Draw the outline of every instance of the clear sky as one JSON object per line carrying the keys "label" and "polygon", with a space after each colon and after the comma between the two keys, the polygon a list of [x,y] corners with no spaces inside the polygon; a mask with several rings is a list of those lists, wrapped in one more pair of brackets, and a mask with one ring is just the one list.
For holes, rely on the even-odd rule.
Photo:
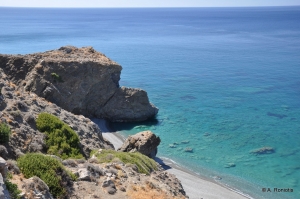
{"label": "clear sky", "polygon": [[253,6],[279,6],[300,5],[300,0],[0,0],[0,7],[63,7],[230,7]]}

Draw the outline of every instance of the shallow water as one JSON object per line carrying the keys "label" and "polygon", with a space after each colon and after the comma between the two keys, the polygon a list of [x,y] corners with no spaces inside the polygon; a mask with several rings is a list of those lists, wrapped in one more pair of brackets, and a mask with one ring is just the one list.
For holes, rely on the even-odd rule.
{"label": "shallow water", "polygon": [[[221,182],[237,188],[257,198],[300,198],[300,78],[300,25],[298,21],[300,14],[300,7],[282,7],[266,8],[206,8],[174,9],[22,9],[0,8],[0,53],[30,53],[47,50],[70,44],[78,46],[92,46],[123,66],[120,85],[124,86],[137,87],[147,90],[150,100],[161,109],[155,119],[144,123],[120,124],[112,124],[114,128],[126,135],[150,129],[161,137],[162,142],[159,148],[159,156],[169,158],[183,166],[207,177],[222,176]],[[273,147],[274,153],[257,155],[250,152],[263,147]],[[293,188],[293,193],[274,193],[273,188]],[[271,188],[272,192],[262,192],[262,188]],[[190,148],[193,152],[186,152],[185,148]]]}

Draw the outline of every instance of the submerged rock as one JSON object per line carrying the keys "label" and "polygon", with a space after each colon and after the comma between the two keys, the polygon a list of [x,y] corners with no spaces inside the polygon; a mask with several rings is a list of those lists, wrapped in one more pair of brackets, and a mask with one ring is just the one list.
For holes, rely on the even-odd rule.
{"label": "submerged rock", "polygon": [[17,90],[22,93],[29,91],[54,103],[66,110],[76,114],[81,114],[89,117],[94,116],[111,120],[124,122],[129,121],[143,121],[156,115],[159,109],[150,103],[146,92],[140,89],[127,88],[125,87],[120,88],[119,83],[122,67],[118,64],[108,58],[103,54],[96,51],[91,47],[78,48],[71,46],[66,46],[56,50],[47,51],[43,53],[39,53],[23,55],[0,55],[0,66],[17,87]]}
{"label": "submerged rock", "polygon": [[193,152],[193,148],[187,147],[187,149],[186,147],[184,151],[187,152]]}
{"label": "submerged rock", "polygon": [[257,155],[266,154],[270,154],[275,152],[275,149],[271,147],[264,147],[250,151],[250,153],[257,154]]}
{"label": "submerged rock", "polygon": [[187,144],[191,141],[187,140],[184,140],[180,142],[183,144]]}
{"label": "submerged rock", "polygon": [[227,168],[231,168],[236,166],[236,164],[234,163],[228,163],[223,167]]}
{"label": "submerged rock", "polygon": [[127,138],[121,147],[121,148],[118,149],[118,151],[129,152],[139,152],[149,157],[154,158],[156,155],[157,151],[157,147],[160,143],[160,138],[150,131],[143,131]]}

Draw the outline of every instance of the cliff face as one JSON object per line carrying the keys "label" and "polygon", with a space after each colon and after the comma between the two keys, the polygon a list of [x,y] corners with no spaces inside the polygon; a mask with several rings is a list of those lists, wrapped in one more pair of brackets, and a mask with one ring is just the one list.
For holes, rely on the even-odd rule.
{"label": "cliff face", "polygon": [[120,75],[122,67],[102,54],[95,51],[92,47],[79,48],[68,46],[56,50],[33,54],[23,55],[0,55],[0,66],[9,77],[17,86],[20,92],[32,92],[75,114],[81,114],[89,117],[94,116],[100,118],[104,118],[113,121],[119,121],[123,122],[130,121],[140,121],[145,120],[156,115],[158,110],[154,105],[150,103],[146,92],[140,89],[127,88],[119,86]]}
{"label": "cliff face", "polygon": [[[81,115],[75,115],[40,97],[33,93],[25,92],[23,93],[17,90],[17,86],[8,78],[0,67],[0,118],[1,118],[0,122],[6,123],[10,126],[12,134],[11,134],[9,143],[5,144],[9,155],[12,159],[14,155],[18,156],[19,153],[34,152],[45,152],[45,134],[38,131],[36,127],[36,119],[39,113],[46,112],[53,114],[69,125],[78,135],[80,139],[80,147],[85,157],[89,157],[90,151],[94,149],[104,148],[109,149],[113,149],[113,145],[102,137],[102,134],[98,126],[89,119]],[[0,151],[0,156],[5,157],[5,153]]]}

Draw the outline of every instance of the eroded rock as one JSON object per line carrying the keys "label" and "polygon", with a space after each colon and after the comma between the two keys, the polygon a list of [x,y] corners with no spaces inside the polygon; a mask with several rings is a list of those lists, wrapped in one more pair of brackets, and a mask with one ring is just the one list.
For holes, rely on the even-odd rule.
{"label": "eroded rock", "polygon": [[25,180],[24,181],[23,188],[24,188],[26,192],[25,195],[29,198],[46,199],[53,199],[53,198],[49,191],[49,188],[45,182],[38,177],[36,176],[33,177]]}
{"label": "eroded rock", "polygon": [[118,151],[129,152],[139,152],[149,157],[154,158],[156,155],[157,151],[157,147],[160,143],[160,138],[150,131],[143,131],[127,138],[121,147],[121,148],[118,149]]}
{"label": "eroded rock", "polygon": [[103,116],[110,119],[112,121],[123,122],[138,121],[142,121],[152,117],[158,113],[158,109],[154,105],[150,103],[146,92],[144,90],[132,88],[121,87],[117,89],[117,90],[113,97],[109,100],[105,106],[96,113],[96,115]]}
{"label": "eroded rock", "polygon": [[[140,89],[126,88],[125,87],[119,88],[119,83],[122,67],[117,63],[109,59],[103,54],[96,51],[91,47],[78,48],[71,46],[65,46],[57,50],[47,51],[43,53],[39,53],[24,55],[0,55],[0,66],[8,76],[16,85],[19,92],[31,92],[52,102],[66,110],[77,114],[81,114],[89,117],[94,116],[111,120],[112,121],[140,121],[145,120],[157,114],[158,110],[154,105],[150,103],[146,92]],[[11,93],[6,93],[6,97],[11,97]]]}
{"label": "eroded rock", "polygon": [[10,198],[9,193],[4,183],[4,180],[2,175],[0,172],[0,199],[6,199]]}

